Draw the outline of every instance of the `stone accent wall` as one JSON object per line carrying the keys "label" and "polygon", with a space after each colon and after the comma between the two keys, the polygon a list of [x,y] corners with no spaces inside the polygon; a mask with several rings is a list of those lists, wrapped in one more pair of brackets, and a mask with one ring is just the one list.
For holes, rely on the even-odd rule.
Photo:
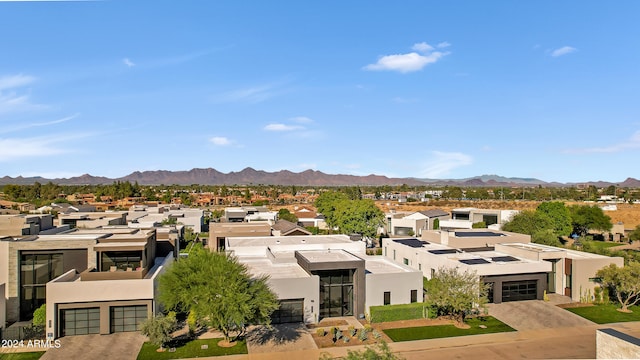
{"label": "stone accent wall", "polygon": [[596,359],[640,359],[640,339],[631,336],[610,328],[600,329],[596,331]]}

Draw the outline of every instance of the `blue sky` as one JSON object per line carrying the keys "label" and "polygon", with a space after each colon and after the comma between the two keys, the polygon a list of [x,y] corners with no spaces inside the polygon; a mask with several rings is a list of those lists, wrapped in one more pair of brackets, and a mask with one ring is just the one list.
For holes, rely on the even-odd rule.
{"label": "blue sky", "polygon": [[640,26],[637,21],[640,2],[546,1],[144,1],[115,0],[88,2],[0,2],[0,165],[0,176],[68,177],[86,173],[117,178],[138,170],[182,170],[211,167],[227,173],[249,167],[266,171],[314,169],[329,173],[429,178],[462,178],[485,174],[538,178],[546,181],[577,182],[592,180],[622,181],[628,177],[640,177],[636,166],[640,151]]}

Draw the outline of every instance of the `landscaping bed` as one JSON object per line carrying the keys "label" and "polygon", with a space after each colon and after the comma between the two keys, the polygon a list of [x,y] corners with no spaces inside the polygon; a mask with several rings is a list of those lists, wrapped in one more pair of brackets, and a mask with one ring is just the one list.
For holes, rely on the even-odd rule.
{"label": "landscaping bed", "polygon": [[[313,339],[318,347],[318,348],[339,347],[361,345],[369,345],[377,343],[383,340],[387,342],[391,341],[389,337],[385,335],[383,331],[374,327],[367,327],[366,334],[367,332],[366,340],[362,340],[361,334],[364,329],[359,329],[355,330],[355,335],[352,335],[351,330],[342,330],[342,336],[334,341],[334,336],[331,330],[325,332],[325,336],[322,336],[318,333],[323,329],[318,329],[318,331],[313,331],[311,332]],[[349,339],[345,342],[345,338]]]}
{"label": "landscaping bed", "polygon": [[43,356],[45,352],[44,351],[40,351],[38,352],[27,352],[5,353],[0,353],[0,360],[36,360]]}

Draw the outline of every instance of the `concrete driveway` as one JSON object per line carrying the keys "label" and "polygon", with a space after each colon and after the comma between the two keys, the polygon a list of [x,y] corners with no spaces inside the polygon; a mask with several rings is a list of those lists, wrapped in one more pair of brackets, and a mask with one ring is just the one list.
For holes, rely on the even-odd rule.
{"label": "concrete driveway", "polygon": [[302,323],[292,323],[290,324],[276,324],[269,328],[265,326],[255,326],[249,329],[247,336],[247,346],[249,354],[293,351],[294,350],[305,350],[318,349],[312,336],[307,329]]}
{"label": "concrete driveway", "polygon": [[517,330],[528,330],[550,328],[571,327],[591,325],[595,325],[594,323],[568,311],[558,307],[551,303],[540,300],[523,301],[507,302],[499,304],[488,304],[489,315],[494,317]]}
{"label": "concrete driveway", "polygon": [[74,359],[107,360],[119,359],[126,360],[135,360],[146,338],[138,332],[127,332],[105,335],[86,335],[65,337],[61,338],[61,347],[48,349],[44,355],[39,359],[43,360]]}

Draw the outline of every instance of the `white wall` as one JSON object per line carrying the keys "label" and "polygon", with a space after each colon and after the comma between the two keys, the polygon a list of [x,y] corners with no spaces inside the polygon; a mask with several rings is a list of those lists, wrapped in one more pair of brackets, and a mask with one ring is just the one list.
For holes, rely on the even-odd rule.
{"label": "white wall", "polygon": [[299,299],[304,298],[304,319],[305,323],[317,323],[319,316],[319,278],[316,274],[310,277],[302,278],[274,279],[269,279],[269,286],[277,295],[279,300],[292,299]]}
{"label": "white wall", "polygon": [[372,306],[384,305],[384,292],[390,292],[391,298],[391,304],[406,304],[410,303],[411,290],[417,290],[417,298],[418,302],[422,302],[423,290],[423,285],[422,274],[416,270],[411,272],[404,272],[376,274],[372,273],[366,274],[366,294],[365,311],[369,314],[369,307]]}

